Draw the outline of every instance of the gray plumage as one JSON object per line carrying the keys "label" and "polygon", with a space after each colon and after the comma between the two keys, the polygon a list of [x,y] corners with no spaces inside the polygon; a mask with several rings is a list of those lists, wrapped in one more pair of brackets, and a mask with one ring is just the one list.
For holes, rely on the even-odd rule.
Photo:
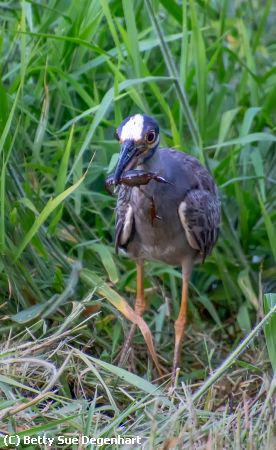
{"label": "gray plumage", "polygon": [[[164,148],[155,150],[154,155],[139,165],[139,169],[156,172],[171,184],[160,184],[154,180],[150,181],[148,185],[140,187],[130,187],[122,185],[118,189],[118,196],[116,210],[116,246],[120,247],[125,250],[129,257],[137,261],[144,260],[154,260],[173,265],[182,265],[184,260],[188,257],[193,261],[205,259],[210,253],[218,237],[220,217],[220,204],[217,189],[209,172],[193,157],[183,152],[172,149]],[[151,215],[152,199],[154,203],[157,217],[152,221]]]}
{"label": "gray plumage", "polygon": [[[188,291],[189,278],[195,261],[203,261],[210,253],[218,237],[220,217],[220,203],[217,189],[211,175],[194,157],[177,150],[166,148],[159,149],[159,126],[153,118],[141,114],[137,114],[127,118],[119,125],[116,135],[121,144],[121,150],[114,175],[107,180],[107,184],[117,186],[116,227],[115,245],[125,251],[129,257],[136,261],[137,271],[137,284],[135,304],[135,312],[142,317],[146,307],[143,283],[144,260],[154,260],[173,265],[180,265],[182,269],[182,286],[179,313],[174,325],[175,337],[172,377],[175,381],[177,370],[180,366],[180,357],[187,319]],[[123,363],[129,349],[137,325],[133,323],[121,353],[119,364]],[[160,375],[161,370],[156,357],[149,348]]]}

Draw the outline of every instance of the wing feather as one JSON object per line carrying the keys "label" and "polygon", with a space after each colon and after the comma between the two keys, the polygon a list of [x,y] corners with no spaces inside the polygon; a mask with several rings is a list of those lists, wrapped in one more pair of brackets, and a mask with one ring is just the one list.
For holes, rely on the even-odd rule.
{"label": "wing feather", "polygon": [[180,203],[179,210],[178,210],[181,223],[185,231],[188,242],[191,247],[199,251],[203,261],[211,252],[217,240],[219,232],[220,214],[220,205],[218,197],[209,191],[198,189],[188,192],[184,201]]}
{"label": "wing feather", "polygon": [[119,187],[117,203],[116,210],[116,219],[115,242],[115,249],[117,253],[118,247],[126,245],[130,238],[133,231],[134,223],[134,218],[133,209],[130,204],[131,188],[123,185]]}

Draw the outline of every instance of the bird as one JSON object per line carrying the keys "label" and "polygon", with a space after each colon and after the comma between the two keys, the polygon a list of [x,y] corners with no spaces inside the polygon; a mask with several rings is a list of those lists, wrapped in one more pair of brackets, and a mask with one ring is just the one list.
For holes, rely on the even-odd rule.
{"label": "bird", "polygon": [[[121,147],[113,179],[117,196],[115,227],[115,246],[136,263],[137,275],[136,285],[135,312],[142,317],[146,308],[144,289],[144,265],[146,261],[157,261],[169,265],[182,267],[182,286],[179,313],[174,325],[175,338],[172,371],[172,379],[176,377],[177,370],[180,369],[181,353],[187,320],[188,286],[194,263],[203,262],[211,252],[218,238],[220,223],[220,200],[217,186],[208,170],[193,156],[177,149],[159,147],[160,139],[160,131],[158,123],[154,118],[144,114],[138,113],[125,118],[116,130],[115,135]],[[135,334],[136,325],[132,324],[121,353],[121,364],[126,357]],[[132,182],[124,184],[124,180],[130,179],[133,175]],[[141,182],[141,174],[145,174],[145,183]],[[137,186],[135,182],[135,172],[137,172]]]}

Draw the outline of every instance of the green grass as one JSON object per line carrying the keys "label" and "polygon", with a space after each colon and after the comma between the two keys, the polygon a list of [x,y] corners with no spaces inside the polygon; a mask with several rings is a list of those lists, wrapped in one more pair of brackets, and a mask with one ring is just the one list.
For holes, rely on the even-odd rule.
{"label": "green grass", "polygon": [[[272,449],[275,438],[275,372],[276,212],[276,143],[275,6],[268,0],[260,7],[259,2],[186,0],[182,1],[83,1],[0,2],[0,293],[0,433],[58,436],[69,433],[111,438],[117,434],[143,437],[146,449],[195,448]],[[123,298],[132,305],[135,294],[135,267],[133,262],[115,254],[113,243],[115,200],[104,191],[104,179],[114,168],[119,149],[113,130],[126,115],[141,111],[154,116],[160,122],[163,145],[176,147],[194,155],[211,170],[219,187],[222,205],[221,233],[216,249],[203,265],[195,267],[191,280],[188,329],[183,351],[183,364],[174,391],[166,389],[168,377],[158,381],[141,333],[137,333],[133,352],[124,370],[114,363],[130,324],[119,311],[128,310]],[[177,317],[181,280],[180,269],[149,262],[146,266],[146,289],[149,306],[145,319],[154,336],[158,355],[163,367],[170,371],[173,349],[173,320]],[[85,307],[90,307],[90,316],[85,315]]]}

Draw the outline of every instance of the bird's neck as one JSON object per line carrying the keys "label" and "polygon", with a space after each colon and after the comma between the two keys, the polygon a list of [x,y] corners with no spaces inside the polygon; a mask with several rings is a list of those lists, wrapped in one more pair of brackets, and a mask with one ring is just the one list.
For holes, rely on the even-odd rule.
{"label": "bird's neck", "polygon": [[141,162],[138,167],[144,170],[149,170],[153,167],[156,166],[156,162],[157,162],[159,158],[158,149],[157,151],[158,146],[152,148],[147,155]]}

